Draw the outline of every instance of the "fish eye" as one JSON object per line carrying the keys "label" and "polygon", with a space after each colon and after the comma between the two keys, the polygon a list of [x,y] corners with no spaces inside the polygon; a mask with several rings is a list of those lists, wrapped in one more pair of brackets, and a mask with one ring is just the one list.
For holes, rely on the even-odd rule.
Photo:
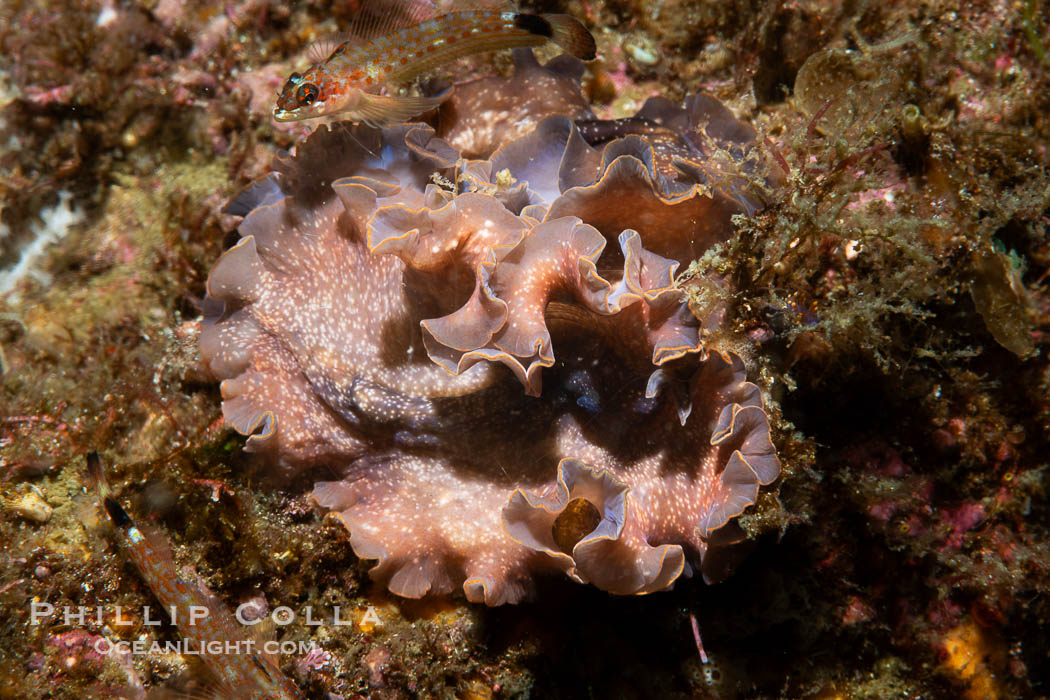
{"label": "fish eye", "polygon": [[317,86],[310,83],[300,85],[296,92],[296,99],[300,105],[310,105],[317,99],[319,92]]}

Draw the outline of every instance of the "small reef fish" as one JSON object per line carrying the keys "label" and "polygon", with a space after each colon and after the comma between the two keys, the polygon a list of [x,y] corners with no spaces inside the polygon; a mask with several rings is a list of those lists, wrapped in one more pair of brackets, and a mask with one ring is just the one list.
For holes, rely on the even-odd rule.
{"label": "small reef fish", "polygon": [[[449,95],[448,91],[435,96],[403,96],[379,93],[382,88],[391,88],[404,84],[434,68],[458,58],[481,53],[519,47],[536,47],[552,42],[581,60],[592,60],[597,53],[594,38],[576,18],[561,14],[535,14],[490,10],[456,11],[420,21],[421,13],[405,0],[401,0],[372,21],[359,21],[351,31],[355,38],[343,42],[327,55],[316,55],[317,62],[304,73],[292,73],[279,95],[273,113],[275,120],[285,122],[342,114],[349,120],[377,125],[405,121],[440,105]],[[398,6],[407,7],[409,26],[394,14]]]}
{"label": "small reef fish", "polygon": [[[169,546],[158,534],[141,530],[122,507],[110,494],[97,453],[93,452],[87,455],[89,470],[97,485],[107,514],[119,533],[129,557],[156,598],[176,622],[183,639],[191,646],[214,678],[205,696],[217,700],[300,700],[305,697],[291,680],[281,672],[274,655],[265,653],[263,643],[250,637],[221,601],[198,582],[188,580],[178,574]],[[209,653],[208,642],[218,642],[223,646],[219,654]],[[163,692],[151,693],[150,697],[174,697]]]}

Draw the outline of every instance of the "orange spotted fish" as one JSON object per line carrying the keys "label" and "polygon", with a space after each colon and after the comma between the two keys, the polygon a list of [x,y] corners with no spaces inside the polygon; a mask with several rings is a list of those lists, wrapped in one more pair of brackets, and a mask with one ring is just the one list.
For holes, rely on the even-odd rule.
{"label": "orange spotted fish", "polygon": [[304,73],[292,73],[279,95],[272,115],[281,122],[301,120],[339,114],[352,121],[381,124],[405,121],[437,106],[449,96],[448,92],[435,96],[404,96],[380,93],[381,89],[402,85],[440,65],[469,55],[517,47],[537,47],[551,42],[584,61],[594,59],[596,50],[594,38],[579,21],[569,15],[555,14],[533,14],[491,10],[455,11],[403,27],[393,18],[385,17],[354,32],[366,36],[343,42]]}
{"label": "orange spotted fish", "polygon": [[[199,655],[205,667],[214,678],[208,693],[204,696],[212,700],[302,700],[304,696],[291,680],[282,673],[273,654],[268,652],[264,642],[249,637],[223,603],[201,584],[183,577],[177,572],[170,548],[158,534],[140,529],[110,493],[97,453],[93,452],[87,455],[89,470],[96,483],[107,514],[117,529],[130,558],[155,596],[176,623],[183,637]],[[162,690],[149,697],[178,697]],[[215,643],[222,646],[215,654]]]}

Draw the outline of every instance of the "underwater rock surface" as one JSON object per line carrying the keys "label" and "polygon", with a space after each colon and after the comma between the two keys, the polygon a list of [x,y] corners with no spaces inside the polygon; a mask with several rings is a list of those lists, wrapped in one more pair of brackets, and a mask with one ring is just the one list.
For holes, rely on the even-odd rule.
{"label": "underwater rock surface", "polygon": [[[573,88],[578,70],[540,67],[529,54],[518,54],[519,70],[501,93],[510,110],[529,113],[535,129],[471,161],[422,123],[379,128],[346,124],[320,128],[291,156],[278,157],[274,171],[231,202],[230,213],[243,214],[239,241],[212,269],[200,351],[222,383],[224,417],[248,438],[248,449],[269,454],[289,470],[323,464],[342,477],[315,485],[314,499],[342,519],[358,556],[379,561],[370,574],[400,596],[413,597],[462,590],[470,601],[495,605],[518,601],[532,593],[534,574],[550,570],[619,595],[660,591],[697,569],[710,582],[726,576],[742,532],[733,522],[780,473],[758,387],[748,382],[739,356],[705,348],[702,336],[719,323],[719,308],[700,309],[698,322],[674,280],[679,268],[731,234],[730,215],[757,209],[761,203],[743,190],[752,133],[712,97],[693,96],[683,109],[653,98],[632,119],[572,122],[529,94],[538,74]],[[714,166],[714,153],[738,159],[739,173]]]}
{"label": "underwater rock surface", "polygon": [[[116,541],[84,467],[84,451],[98,449],[127,512],[169,540],[178,571],[193,570],[225,605],[298,612],[279,639],[317,645],[313,651],[281,653],[281,669],[310,697],[697,697],[1012,698],[1050,695],[1050,481],[1050,151],[1050,17],[1046,3],[963,4],[939,0],[892,3],[663,3],[658,14],[616,1],[543,4],[584,20],[599,42],[599,57],[583,74],[585,100],[574,85],[543,80],[534,100],[558,99],[565,108],[524,111],[508,94],[506,54],[448,66],[455,94],[429,123],[464,158],[486,159],[555,112],[583,122],[633,115],[655,94],[683,106],[688,95],[707,90],[760,132],[763,149],[788,175],[763,209],[734,219],[734,232],[678,273],[694,311],[726,309],[705,323],[704,347],[739,352],[765,400],[782,475],[736,520],[756,544],[722,586],[681,579],[659,596],[614,596],[564,577],[535,575],[537,602],[493,607],[467,603],[462,595],[403,599],[371,580],[336,518],[318,519],[311,484],[339,479],[352,458],[314,459],[293,481],[274,485],[271,466],[222,420],[219,384],[200,371],[200,305],[214,261],[237,239],[222,208],[243,187],[270,171],[274,153],[303,142],[312,126],[271,123],[275,96],[291,71],[302,69],[313,41],[350,24],[358,3],[18,1],[0,6],[0,268],[12,269],[24,243],[47,246],[10,293],[0,293],[0,616],[0,696],[53,700],[168,692],[193,694],[192,659],[168,652],[100,657],[94,643],[135,639],[163,645],[179,635],[172,625],[146,626],[159,604]],[[585,499],[571,499],[558,523],[557,549],[571,548],[596,520]],[[54,604],[55,614],[31,624],[33,600]],[[555,361],[567,360],[560,331],[551,323]],[[545,402],[558,368],[540,367]],[[708,659],[700,659],[691,627],[695,615]],[[69,624],[62,610],[103,609]],[[113,625],[117,605],[135,625]],[[382,624],[361,624],[373,604]],[[333,626],[335,605],[352,625]],[[615,230],[602,254],[620,251]],[[305,624],[306,606],[326,625]],[[47,245],[39,231],[66,232]],[[624,136],[628,124],[598,122]],[[55,227],[71,211],[75,225]]]}

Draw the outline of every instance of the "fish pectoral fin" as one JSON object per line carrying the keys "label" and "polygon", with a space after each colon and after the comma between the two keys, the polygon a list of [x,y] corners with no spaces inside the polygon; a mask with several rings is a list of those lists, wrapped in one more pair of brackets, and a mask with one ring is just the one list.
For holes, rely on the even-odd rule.
{"label": "fish pectoral fin", "polygon": [[451,95],[451,90],[447,90],[442,93],[433,97],[415,96],[392,96],[368,94],[362,94],[352,113],[359,119],[374,125],[380,125],[407,121],[425,112],[437,107]]}

